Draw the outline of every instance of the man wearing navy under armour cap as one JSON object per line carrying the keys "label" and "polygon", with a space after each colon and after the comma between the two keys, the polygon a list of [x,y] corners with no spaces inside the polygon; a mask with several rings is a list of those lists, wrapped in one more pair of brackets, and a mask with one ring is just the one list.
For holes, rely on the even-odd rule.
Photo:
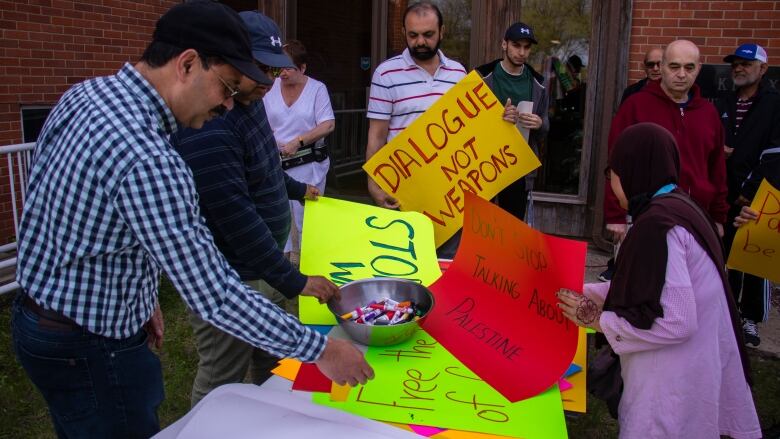
{"label": "man wearing navy under armour cap", "polygon": [[[724,62],[730,63],[735,91],[727,94],[716,103],[726,134],[725,147],[729,210],[723,244],[730,250],[736,230],[732,223],[743,206],[750,205],[761,181],[766,177],[771,182],[780,176],[780,93],[761,81],[768,68],[768,58],[765,50],[759,44],[750,43],[740,45],[734,53],[725,57]],[[767,319],[769,308],[769,297],[771,286],[765,279],[735,270],[729,270],[729,280],[743,319],[744,343],[758,347],[760,340],[757,324]]]}
{"label": "man wearing navy under armour cap", "polygon": [[[320,194],[316,187],[295,181],[283,171],[275,139],[270,128],[262,98],[268,85],[245,81],[235,98],[236,104],[232,110],[206,124],[202,130],[183,130],[173,136],[172,141],[192,171],[198,192],[200,208],[217,246],[244,283],[284,310],[286,300],[301,294],[317,297],[321,303],[339,295],[339,289],[323,276],[304,276],[282,253],[291,225],[289,199],[311,202]],[[280,355],[254,346],[213,324],[195,313],[189,313],[197,345],[199,364],[192,391],[191,402],[193,406],[210,391],[223,384],[242,382],[248,372],[251,383],[260,384],[270,377],[270,371],[277,365]],[[255,64],[270,75],[273,68],[292,67],[293,63],[283,51],[279,29],[271,19],[255,10],[239,13],[249,32]],[[346,342],[329,340],[343,349],[346,361],[369,368],[357,350]]]}
{"label": "man wearing navy under armour cap", "polygon": [[291,59],[283,52],[283,42],[280,30],[274,21],[258,11],[244,11],[239,13],[240,16],[248,30],[251,42],[253,56],[257,61],[266,65],[278,68],[294,68],[295,66]]}

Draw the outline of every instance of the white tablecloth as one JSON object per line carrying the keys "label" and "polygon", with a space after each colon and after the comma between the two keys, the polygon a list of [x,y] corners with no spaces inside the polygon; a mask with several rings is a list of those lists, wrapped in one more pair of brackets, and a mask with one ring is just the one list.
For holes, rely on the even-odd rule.
{"label": "white tablecloth", "polygon": [[416,434],[382,423],[313,403],[309,392],[291,391],[291,382],[281,377],[274,376],[261,386],[249,384],[232,384],[221,386],[210,393],[186,415],[154,436],[155,439],[199,439],[286,438],[358,438],[362,439],[387,438],[420,438]]}
{"label": "white tablecloth", "polygon": [[[292,382],[274,375],[261,386],[249,384],[230,384],[219,387],[208,394],[186,415],[157,434],[153,439],[222,439],[267,438],[357,438],[361,439],[388,438],[421,438],[416,434],[376,421],[312,403],[310,392],[292,391]],[[335,326],[328,336],[349,339],[339,326]],[[364,352],[367,347],[356,344]]]}

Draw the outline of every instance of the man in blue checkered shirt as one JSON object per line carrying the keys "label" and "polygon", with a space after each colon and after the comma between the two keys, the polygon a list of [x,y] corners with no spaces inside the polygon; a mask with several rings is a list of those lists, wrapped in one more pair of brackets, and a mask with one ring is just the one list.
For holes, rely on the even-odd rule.
{"label": "man in blue checkered shirt", "polygon": [[167,141],[178,123],[195,128],[233,106],[233,97],[243,75],[255,80],[263,75],[252,60],[249,39],[239,16],[227,7],[207,0],[177,4],[158,21],[152,41],[137,65],[126,64],[116,75],[86,81],[71,88],[54,108],[38,139],[20,231],[17,277],[23,291],[15,303],[12,320],[13,344],[19,362],[47,402],[58,437],[148,437],[160,429],[156,411],[164,396],[159,360],[146,343],[162,340],[162,321],[157,306],[158,277],[164,272],[193,311],[216,327],[278,356],[315,362],[325,375],[339,383],[362,384],[374,374],[359,351],[348,342],[320,336],[245,286],[215,246],[213,240],[200,215],[194,184],[188,167]]}

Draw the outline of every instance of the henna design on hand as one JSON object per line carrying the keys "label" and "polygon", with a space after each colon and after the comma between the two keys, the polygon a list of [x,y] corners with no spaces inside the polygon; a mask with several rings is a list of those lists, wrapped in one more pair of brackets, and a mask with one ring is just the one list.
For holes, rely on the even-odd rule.
{"label": "henna design on hand", "polygon": [[586,325],[589,325],[598,319],[601,313],[601,312],[597,304],[588,298],[582,297],[577,306],[575,314],[576,318]]}

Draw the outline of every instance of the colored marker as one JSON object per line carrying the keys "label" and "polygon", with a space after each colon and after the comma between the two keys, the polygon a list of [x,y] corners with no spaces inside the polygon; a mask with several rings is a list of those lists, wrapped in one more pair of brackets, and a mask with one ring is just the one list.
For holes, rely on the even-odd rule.
{"label": "colored marker", "polygon": [[364,321],[365,322],[369,322],[375,319],[384,313],[381,312],[383,311],[377,310],[372,310],[372,311],[362,316]]}
{"label": "colored marker", "polygon": [[404,310],[408,308],[408,306],[402,306],[401,304],[395,305],[378,303],[380,304],[373,304],[369,306],[373,309],[377,309],[385,311],[391,311]]}
{"label": "colored marker", "polygon": [[382,315],[375,319],[371,321],[372,324],[377,325],[388,325],[391,323],[391,319],[385,314],[386,315]]}

